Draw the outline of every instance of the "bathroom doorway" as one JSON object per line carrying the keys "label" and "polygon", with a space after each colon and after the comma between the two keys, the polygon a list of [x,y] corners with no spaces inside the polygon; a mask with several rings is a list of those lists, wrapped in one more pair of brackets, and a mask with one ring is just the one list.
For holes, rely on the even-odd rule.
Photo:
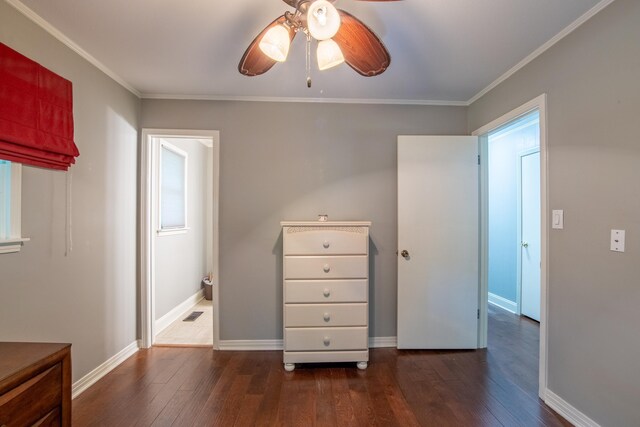
{"label": "bathroom doorway", "polygon": [[143,130],[141,212],[142,248],[141,313],[143,346],[159,345],[180,346],[205,346],[217,348],[219,339],[218,280],[218,205],[219,135],[217,131],[199,131]]}

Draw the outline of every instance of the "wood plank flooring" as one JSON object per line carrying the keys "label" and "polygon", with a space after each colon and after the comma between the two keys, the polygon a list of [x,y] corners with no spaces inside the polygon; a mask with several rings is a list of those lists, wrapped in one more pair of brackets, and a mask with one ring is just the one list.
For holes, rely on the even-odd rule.
{"label": "wood plank flooring", "polygon": [[355,364],[325,364],[299,367],[290,374],[283,370],[281,352],[216,352],[203,348],[155,348],[140,351],[73,401],[73,425],[79,426],[403,426],[569,426],[569,424],[537,398],[538,324],[490,306],[489,349],[473,351],[399,351],[395,349],[372,349],[369,368],[365,371],[356,370]]}

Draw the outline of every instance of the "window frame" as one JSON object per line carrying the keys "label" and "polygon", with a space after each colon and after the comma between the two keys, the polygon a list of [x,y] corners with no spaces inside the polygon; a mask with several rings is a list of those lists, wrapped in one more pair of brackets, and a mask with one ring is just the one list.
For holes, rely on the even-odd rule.
{"label": "window frame", "polygon": [[10,161],[11,169],[9,206],[10,214],[10,225],[9,236],[5,238],[0,237],[0,254],[19,252],[25,242],[31,239],[22,237],[21,222],[21,212],[22,172],[22,164]]}
{"label": "window frame", "polygon": [[[163,236],[179,234],[184,234],[189,230],[188,223],[188,168],[189,164],[188,159],[188,153],[165,140],[161,140],[159,144],[158,157],[158,217],[157,232],[158,236]],[[162,227],[162,160],[164,149],[176,154],[184,159],[184,225],[173,227]]]}

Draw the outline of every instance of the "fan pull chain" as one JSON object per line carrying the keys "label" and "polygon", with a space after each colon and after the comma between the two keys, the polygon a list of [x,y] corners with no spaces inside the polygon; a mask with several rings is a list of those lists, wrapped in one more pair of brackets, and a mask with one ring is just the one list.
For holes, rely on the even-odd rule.
{"label": "fan pull chain", "polygon": [[312,84],[311,75],[311,36],[307,32],[306,37],[307,35],[306,52],[306,60],[307,82],[307,88],[311,88]]}

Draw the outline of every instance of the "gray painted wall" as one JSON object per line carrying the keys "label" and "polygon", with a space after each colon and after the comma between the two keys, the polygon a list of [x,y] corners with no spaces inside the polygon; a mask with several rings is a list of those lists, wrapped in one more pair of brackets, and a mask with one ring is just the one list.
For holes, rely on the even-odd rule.
{"label": "gray painted wall", "polygon": [[188,156],[187,177],[187,225],[189,229],[184,234],[157,236],[156,241],[156,280],[155,285],[156,319],[160,318],[201,289],[201,279],[206,273],[205,205],[206,197],[206,176],[207,158],[211,156],[211,150],[196,140],[171,138],[166,140],[171,144],[186,152]]}
{"label": "gray painted wall", "polygon": [[[565,229],[550,231],[548,385],[551,390],[603,426],[640,426],[640,341],[638,331],[638,308],[640,304],[640,141],[637,124],[640,113],[640,3],[636,0],[617,0],[566,38],[469,107],[469,132],[474,130],[542,93],[548,93],[548,123],[549,209],[565,209]],[[627,229],[626,253],[614,253],[609,250],[609,233],[612,228]]]}
{"label": "gray painted wall", "polygon": [[23,167],[22,223],[23,234],[31,239],[19,253],[0,255],[0,340],[69,342],[73,344],[73,379],[78,379],[136,340],[136,289],[137,137],[139,100],[4,2],[0,2],[0,41],[40,63],[73,82],[75,126],[75,139],[81,153],[76,165],[71,168],[73,188],[72,193],[73,251],[65,257],[65,173],[31,167]]}
{"label": "gray painted wall", "polygon": [[282,293],[281,220],[315,220],[320,212],[335,220],[372,220],[371,249],[370,336],[396,336],[396,143],[398,134],[464,134],[466,130],[466,108],[455,107],[397,106],[195,101],[142,100],[141,127],[221,130],[220,189],[220,277],[221,340],[282,338]]}

